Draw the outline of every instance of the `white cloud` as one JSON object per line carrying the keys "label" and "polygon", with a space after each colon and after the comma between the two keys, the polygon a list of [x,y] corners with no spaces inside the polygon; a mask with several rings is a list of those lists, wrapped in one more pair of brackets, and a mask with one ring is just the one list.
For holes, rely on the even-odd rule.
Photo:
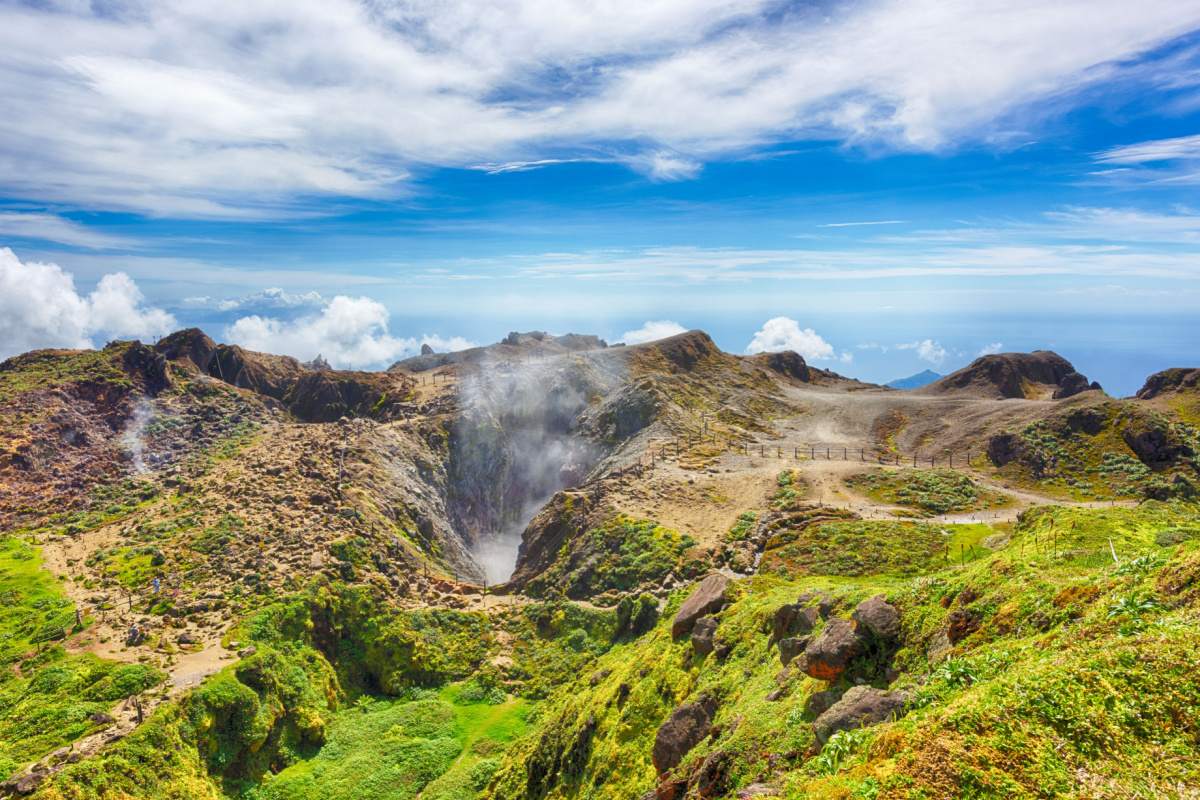
{"label": "white cloud", "polygon": [[8,248],[0,248],[0,358],[31,350],[50,347],[83,348],[93,347],[93,337],[152,339],[175,329],[177,323],[169,313],[143,305],[144,297],[129,276],[120,272],[102,276],[95,291],[84,297],[77,293],[72,275],[53,263],[23,262]]}
{"label": "white cloud", "polygon": [[[619,162],[660,181],[697,175],[705,162],[778,141],[835,141],[877,149],[936,150],[972,143],[1007,142],[1049,114],[1069,110],[1085,88],[1127,76],[1154,87],[1179,66],[1138,61],[1138,56],[1196,30],[1200,6],[1177,0],[987,0],[971,3],[890,0],[782,8],[771,0],[588,0],[471,2],[365,3],[354,0],[296,0],[287,4],[132,0],[121,4],[48,3],[0,5],[0,161],[5,164],[0,190],[9,196],[178,216],[213,217],[290,212],[313,195],[388,197],[416,167],[494,165],[502,172],[579,159]],[[1104,161],[1137,163],[1150,157],[1127,148],[1101,155]]]}
{"label": "white cloud", "polygon": [[362,369],[387,366],[398,359],[416,354],[424,342],[439,351],[466,349],[477,345],[460,337],[446,339],[436,336],[425,336],[420,339],[395,337],[388,334],[389,312],[381,303],[366,297],[336,296],[317,314],[290,321],[256,315],[242,317],[226,328],[225,339],[251,350],[294,356],[302,360],[310,360],[320,353],[336,367]]}
{"label": "white cloud", "polygon": [[1096,155],[1096,160],[1104,163],[1135,164],[1182,159],[1200,159],[1200,134],[1182,137],[1149,141],[1111,148]]}
{"label": "white cloud", "polygon": [[39,240],[96,250],[129,247],[133,245],[132,240],[94,230],[72,220],[53,214],[44,213],[0,212],[0,235],[13,238],[22,238]]}
{"label": "white cloud", "polygon": [[825,227],[829,228],[838,227],[848,227],[865,226],[884,225],[903,224],[905,220],[887,220],[883,221],[873,221],[851,222],[827,223],[816,227]]}
{"label": "white cloud", "polygon": [[807,360],[828,360],[834,358],[834,348],[811,328],[802,329],[795,320],[785,317],[777,317],[767,321],[761,330],[756,333],[744,352],[748,354],[793,350]]}
{"label": "white cloud", "polygon": [[1003,344],[999,342],[995,342],[980,349],[977,354],[977,357],[1003,352]]}
{"label": "white cloud", "polygon": [[648,321],[639,329],[625,332],[620,340],[631,345],[658,340],[686,332],[686,328],[671,320],[661,320],[659,321]]}
{"label": "white cloud", "polygon": [[179,304],[185,308],[207,308],[225,312],[234,311],[310,308],[322,307],[329,302],[317,292],[311,291],[301,294],[291,294],[281,288],[273,287],[258,293],[249,294],[238,297],[220,299],[207,296],[185,298]]}
{"label": "white cloud", "polygon": [[896,345],[896,349],[903,350],[915,350],[917,354],[918,358],[929,362],[939,367],[945,360],[948,354],[947,350],[937,342],[930,339],[921,341]]}

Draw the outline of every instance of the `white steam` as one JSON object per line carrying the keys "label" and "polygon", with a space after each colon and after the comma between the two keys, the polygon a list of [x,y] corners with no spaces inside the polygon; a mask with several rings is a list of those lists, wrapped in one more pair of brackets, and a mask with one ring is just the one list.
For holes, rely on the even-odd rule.
{"label": "white steam", "polygon": [[138,402],[120,437],[120,441],[125,451],[129,455],[135,475],[143,475],[148,471],[144,459],[144,447],[143,436],[146,425],[153,416],[153,405],[147,398],[143,397]]}
{"label": "white steam", "polygon": [[574,422],[597,390],[597,377],[590,363],[564,359],[490,367],[462,383],[464,415],[454,438],[453,465],[456,486],[453,501],[455,521],[474,543],[474,554],[491,583],[506,581],[513,571],[526,527],[558,490],[581,483],[600,454],[598,446],[574,434]]}

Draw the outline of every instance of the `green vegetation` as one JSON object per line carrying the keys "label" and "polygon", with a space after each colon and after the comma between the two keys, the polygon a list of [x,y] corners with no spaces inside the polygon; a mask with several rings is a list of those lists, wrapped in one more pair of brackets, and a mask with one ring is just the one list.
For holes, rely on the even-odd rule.
{"label": "green vegetation", "polygon": [[922,510],[928,516],[951,513],[963,513],[1010,506],[1014,503],[1012,498],[977,485],[968,475],[948,469],[924,470],[915,469],[888,471],[880,470],[859,474],[846,479],[846,485],[866,495],[876,502],[907,506]]}
{"label": "green vegetation", "polygon": [[164,673],[142,664],[126,664],[100,659],[92,655],[68,656],[63,647],[55,645],[20,664],[23,677],[16,677],[11,671],[0,685],[0,774],[11,775],[18,767],[101,728],[90,718],[95,714],[108,712],[115,702],[153,687],[166,678]]}
{"label": "green vegetation", "polygon": [[661,526],[656,521],[637,519],[619,514],[564,545],[564,551],[551,567],[528,585],[527,592],[536,597],[547,596],[552,590],[576,599],[594,596],[609,590],[628,591],[647,581],[658,582],[670,572],[689,568],[684,554],[697,543],[690,537]]}

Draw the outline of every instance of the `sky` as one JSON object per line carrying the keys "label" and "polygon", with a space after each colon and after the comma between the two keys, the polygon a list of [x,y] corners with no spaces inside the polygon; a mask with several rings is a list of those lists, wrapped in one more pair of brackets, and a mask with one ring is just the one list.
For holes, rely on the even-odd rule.
{"label": "sky", "polygon": [[491,343],[514,330],[591,333],[630,344],[698,327],[731,353],[794,349],[817,366],[878,383],[929,369],[946,374],[984,353],[1054,349],[1116,396],[1130,395],[1153,371],[1200,362],[1200,0],[769,2],[762,0],[387,0],[179,1],[0,0],[0,358],[33,348],[101,346],[112,338],[153,338],[196,325],[218,340],[309,359],[320,353],[340,368],[381,368],[429,344],[439,350]]}

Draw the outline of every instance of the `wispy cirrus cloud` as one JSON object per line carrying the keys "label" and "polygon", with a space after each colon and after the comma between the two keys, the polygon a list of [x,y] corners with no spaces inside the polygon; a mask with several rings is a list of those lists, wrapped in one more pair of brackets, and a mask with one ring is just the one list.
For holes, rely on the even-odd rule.
{"label": "wispy cirrus cloud", "polygon": [[[782,6],[770,0],[616,0],[612,2],[507,0],[480,10],[467,0],[410,4],[363,3],[356,0],[297,0],[287,5],[135,0],[118,6],[57,3],[0,6],[0,158],[6,163],[0,190],[12,197],[172,217],[245,217],[300,214],[316,197],[395,198],[418,169],[479,166],[497,175],[581,159],[613,161],[658,181],[690,180],[712,159],[745,157],[783,142],[809,141],[887,151],[942,151],[967,145],[1006,146],[1042,116],[1069,109],[1084,89],[1128,74],[1157,86],[1170,64],[1147,67],[1138,58],[1200,28],[1200,6],[1175,0],[1081,0],[962,3],[888,0],[823,7]],[[1137,163],[1185,143],[1109,151],[1108,163]]]}

